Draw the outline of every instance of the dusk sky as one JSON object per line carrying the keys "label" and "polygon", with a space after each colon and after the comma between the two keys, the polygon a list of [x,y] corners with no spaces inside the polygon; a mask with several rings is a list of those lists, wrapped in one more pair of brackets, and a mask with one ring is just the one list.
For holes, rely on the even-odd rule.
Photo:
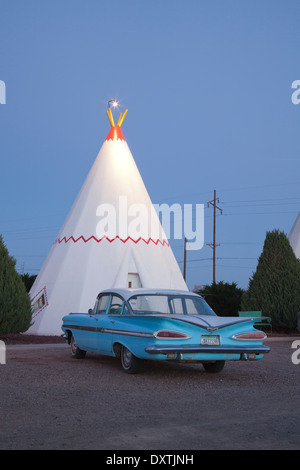
{"label": "dusk sky", "polygon": [[[288,234],[300,210],[300,105],[292,103],[292,83],[300,78],[299,52],[300,48],[300,0],[211,0],[163,0],[159,1],[127,0],[104,1],[100,0],[0,0],[0,79],[6,84],[6,104],[0,104],[1,183],[0,188],[0,232],[10,253],[17,261],[17,270],[37,275],[110,129],[106,113],[108,99],[119,99],[122,111],[129,108],[122,130],[153,203],[205,204],[205,246],[200,250],[187,252],[187,282],[190,289],[212,282],[212,250],[207,244],[213,242],[213,209],[206,207],[216,189],[222,214],[217,216],[217,254],[216,281],[237,282],[239,287],[246,288],[260,256],[267,230],[279,229]],[[183,265],[184,240],[170,240],[181,270]]]}

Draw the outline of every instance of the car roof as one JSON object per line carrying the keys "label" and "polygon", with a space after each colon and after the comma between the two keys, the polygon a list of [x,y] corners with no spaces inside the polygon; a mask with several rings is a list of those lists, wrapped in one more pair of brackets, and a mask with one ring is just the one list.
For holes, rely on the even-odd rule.
{"label": "car roof", "polygon": [[164,289],[157,289],[135,288],[130,288],[126,289],[122,288],[116,288],[112,289],[107,289],[100,292],[99,295],[106,293],[117,294],[121,295],[126,301],[133,296],[138,295],[184,295],[195,296],[199,297],[199,295],[195,293],[186,290]]}

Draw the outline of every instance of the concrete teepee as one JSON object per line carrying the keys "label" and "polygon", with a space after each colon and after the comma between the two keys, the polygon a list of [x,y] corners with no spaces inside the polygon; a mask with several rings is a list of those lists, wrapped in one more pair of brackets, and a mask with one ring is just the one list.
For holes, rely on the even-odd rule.
{"label": "concrete teepee", "polygon": [[295,254],[298,259],[300,259],[300,213],[299,213],[295,222],[289,234],[288,238]]}
{"label": "concrete teepee", "polygon": [[120,115],[117,126],[115,125],[110,107],[107,112],[111,128],[89,173],[52,247],[30,292],[33,308],[33,324],[27,333],[41,335],[61,335],[62,316],[72,312],[87,312],[93,305],[97,295],[102,289],[134,287],[188,289],[159,221],[132,155],[123,135],[121,128],[126,112]]}

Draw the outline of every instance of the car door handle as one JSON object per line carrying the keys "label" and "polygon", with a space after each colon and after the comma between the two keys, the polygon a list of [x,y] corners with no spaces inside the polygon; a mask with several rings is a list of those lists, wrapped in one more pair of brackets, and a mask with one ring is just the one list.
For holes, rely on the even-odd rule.
{"label": "car door handle", "polygon": [[116,321],[112,321],[111,319],[111,323],[114,324],[115,322]]}

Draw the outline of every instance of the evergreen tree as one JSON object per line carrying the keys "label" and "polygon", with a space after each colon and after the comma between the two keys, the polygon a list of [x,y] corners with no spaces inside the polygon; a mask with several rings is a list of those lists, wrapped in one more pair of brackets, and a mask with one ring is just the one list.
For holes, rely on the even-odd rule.
{"label": "evergreen tree", "polygon": [[4,244],[1,235],[0,238],[0,334],[18,333],[26,331],[30,325],[32,315],[30,299],[20,275],[16,271],[15,266],[16,262],[9,254],[7,249]]}
{"label": "evergreen tree", "polygon": [[197,290],[196,292],[204,297],[206,301],[218,316],[238,316],[238,312],[240,309],[241,300],[243,292],[243,290],[237,287],[236,283],[229,284],[222,281],[217,283],[212,283],[211,285],[207,285],[202,288]]}
{"label": "evergreen tree", "polygon": [[261,310],[263,315],[271,317],[273,326],[276,327],[292,329],[296,328],[297,320],[297,313],[300,312],[300,262],[296,257],[291,247],[288,239],[286,235],[278,230],[275,230],[271,232],[267,232],[262,253],[259,259],[256,271],[250,279],[248,291],[243,294],[241,306],[242,310]]}
{"label": "evergreen tree", "polygon": [[37,276],[35,275],[31,275],[28,273],[24,273],[26,274],[22,274],[21,277],[24,284],[27,292],[29,293],[32,286]]}

